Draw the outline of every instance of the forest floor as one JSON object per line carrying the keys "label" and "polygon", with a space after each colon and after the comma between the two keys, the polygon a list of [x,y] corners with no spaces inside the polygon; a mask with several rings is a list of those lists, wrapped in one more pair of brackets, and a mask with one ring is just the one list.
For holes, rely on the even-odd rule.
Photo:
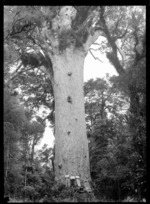
{"label": "forest floor", "polygon": [[[129,197],[129,195],[126,199],[118,201],[113,200],[109,200],[105,198],[103,198],[103,199],[98,196],[96,196],[96,198],[95,202],[139,202],[139,200],[135,198]],[[11,197],[9,203],[34,203],[34,202],[30,200],[26,200],[26,201],[22,199],[12,198]],[[146,199],[145,198],[140,201],[141,202],[146,202]],[[35,202],[38,203],[36,202],[42,203],[41,200]],[[61,201],[64,202],[66,201]]]}

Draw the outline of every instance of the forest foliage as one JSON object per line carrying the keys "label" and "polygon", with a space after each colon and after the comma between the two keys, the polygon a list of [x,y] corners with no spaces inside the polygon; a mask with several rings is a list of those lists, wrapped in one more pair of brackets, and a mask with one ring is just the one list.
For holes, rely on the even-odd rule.
{"label": "forest foliage", "polygon": [[[96,50],[102,53],[105,53],[110,62],[118,72],[118,76],[108,76],[105,78],[92,79],[84,83],[85,108],[87,131],[87,136],[89,141],[90,163],[93,190],[95,194],[100,201],[107,200],[131,201],[135,200],[140,201],[146,198],[146,75],[146,51],[145,6],[106,6],[101,8],[101,26],[102,34],[105,39],[101,44],[95,43]],[[54,169],[53,162],[55,154],[54,148],[49,148],[45,146],[40,150],[36,152],[35,148],[42,138],[47,120],[51,122],[53,129],[55,126],[55,105],[54,96],[50,79],[42,66],[47,66],[46,62],[41,53],[35,54],[26,52],[27,47],[36,50],[39,45],[43,43],[42,38],[38,32],[45,19],[50,22],[56,14],[59,7],[50,7],[26,6],[19,7],[17,6],[4,6],[4,124],[4,185],[5,195],[9,195],[13,199],[28,200],[32,201],[51,202],[75,200],[75,193],[73,189],[68,189],[63,186],[59,186],[54,180]],[[82,24],[86,15],[93,11],[95,7],[80,6],[76,8],[79,13],[78,17],[73,24],[73,30],[78,29],[78,25]],[[41,106],[50,111],[42,117],[38,117],[38,111]],[[76,33],[77,43],[83,42],[87,35]],[[64,40],[65,36],[60,36],[62,44],[66,42]],[[12,72],[13,67],[18,67]],[[85,16],[80,15],[83,12]],[[67,35],[73,35],[73,32]]]}

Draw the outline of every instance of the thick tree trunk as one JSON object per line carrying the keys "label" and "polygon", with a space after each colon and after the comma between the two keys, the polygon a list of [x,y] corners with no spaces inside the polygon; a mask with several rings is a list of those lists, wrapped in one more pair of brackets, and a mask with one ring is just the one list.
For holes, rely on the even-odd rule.
{"label": "thick tree trunk", "polygon": [[66,182],[65,181],[65,176],[68,175],[69,177],[74,176],[79,176],[85,187],[89,189],[90,172],[89,165],[89,155],[88,142],[86,133],[85,114],[84,103],[83,80],[84,55],[82,51],[78,50],[74,50],[74,51],[70,48],[65,51],[62,55],[55,56],[54,71],[54,84],[55,110],[55,175],[56,180],[62,183]]}
{"label": "thick tree trunk", "polygon": [[34,151],[35,145],[36,143],[34,139],[33,140],[33,141],[31,149],[31,167],[34,161]]}

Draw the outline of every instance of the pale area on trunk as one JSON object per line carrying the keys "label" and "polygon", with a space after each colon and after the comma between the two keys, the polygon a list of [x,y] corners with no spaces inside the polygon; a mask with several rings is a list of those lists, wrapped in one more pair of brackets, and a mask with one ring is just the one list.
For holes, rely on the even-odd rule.
{"label": "pale area on trunk", "polygon": [[[84,57],[83,52],[78,50],[73,50],[68,48],[63,54],[59,56],[55,55],[54,74],[54,86],[55,108],[55,139],[56,149],[55,159],[55,163],[56,179],[64,181],[65,175],[74,176],[80,176],[82,181],[87,181],[90,179],[89,160],[88,139],[87,141],[85,118],[84,100],[83,85],[83,77]],[[69,101],[67,100],[69,96]]]}
{"label": "pale area on trunk", "polygon": [[50,42],[51,46],[48,50],[48,54],[51,59],[53,66],[53,77],[51,77],[54,92],[55,104],[55,179],[61,183],[65,183],[66,176],[70,178],[75,177],[81,179],[81,184],[83,184],[88,192],[90,190],[89,181],[91,180],[90,173],[88,141],[87,139],[85,117],[84,99],[83,86],[83,74],[84,60],[89,48],[94,41],[98,38],[99,32],[91,32],[92,27],[89,31],[89,35],[87,41],[84,45],[79,48],[75,49],[75,43],[71,41],[69,45],[62,46],[60,51],[60,45],[61,47],[59,36],[63,33],[64,29],[67,34],[71,28],[72,21],[76,15],[76,9],[71,6],[63,6],[57,16],[53,19],[52,24],[52,32],[46,29],[43,30],[43,34]]}

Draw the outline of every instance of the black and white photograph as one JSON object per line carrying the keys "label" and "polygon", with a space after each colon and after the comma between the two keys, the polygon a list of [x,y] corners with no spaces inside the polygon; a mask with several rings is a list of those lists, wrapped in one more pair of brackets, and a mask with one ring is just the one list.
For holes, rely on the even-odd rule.
{"label": "black and white photograph", "polygon": [[4,193],[3,197],[4,203],[30,203],[95,202],[147,202],[146,139],[146,5],[47,5],[43,6],[37,5],[3,5],[3,16],[3,53],[4,57],[3,70],[3,92],[4,96],[3,103],[4,110],[3,114],[4,184]]}

